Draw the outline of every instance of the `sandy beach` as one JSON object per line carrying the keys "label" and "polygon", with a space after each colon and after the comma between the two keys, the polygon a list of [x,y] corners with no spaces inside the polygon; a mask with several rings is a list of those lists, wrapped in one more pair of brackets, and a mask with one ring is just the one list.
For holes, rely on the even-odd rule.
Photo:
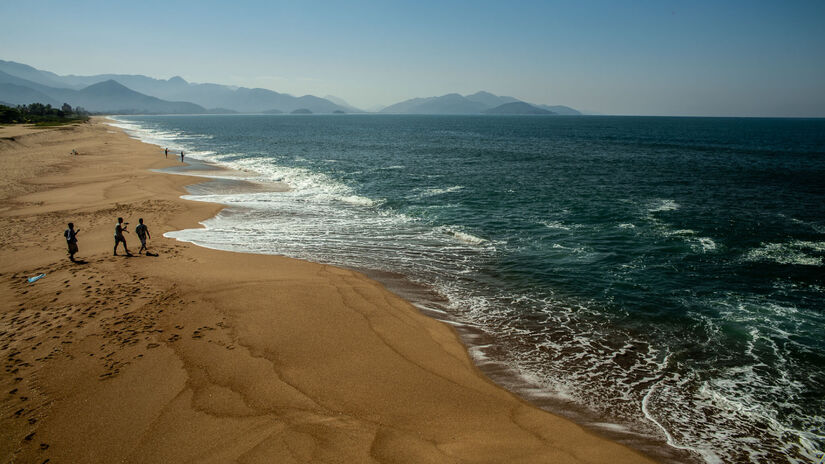
{"label": "sandy beach", "polygon": [[[629,448],[590,433],[570,421],[542,411],[489,381],[473,364],[453,328],[428,317],[378,283],[354,271],[287,258],[209,250],[163,237],[164,232],[192,227],[219,211],[222,206],[183,200],[184,188],[199,178],[159,173],[151,170],[180,165],[179,158],[131,138],[97,118],[90,123],[60,128],[0,127],[0,351],[4,369],[0,384],[0,461],[33,463],[158,462],[376,462],[639,463],[652,461]],[[113,232],[118,215],[130,223],[126,240],[134,256],[112,256]],[[158,257],[138,256],[139,242],[133,230],[142,216],[152,236],[148,246]],[[69,221],[79,228],[77,263],[69,262],[63,233]],[[46,276],[31,284],[26,279],[42,273]]]}

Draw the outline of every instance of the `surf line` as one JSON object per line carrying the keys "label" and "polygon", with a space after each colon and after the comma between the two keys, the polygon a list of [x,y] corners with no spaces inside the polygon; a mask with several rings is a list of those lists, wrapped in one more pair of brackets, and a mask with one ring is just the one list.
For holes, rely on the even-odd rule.
{"label": "surf line", "polygon": [[665,436],[667,444],[672,447],[678,449],[691,452],[695,452],[701,455],[707,463],[717,464],[722,464],[723,461],[714,453],[708,450],[695,448],[688,446],[678,444],[674,438],[664,426],[653,417],[648,407],[648,402],[656,388],[664,379],[662,376],[658,381],[652,385],[649,391],[644,396],[642,400],[641,407],[644,416],[661,430]]}

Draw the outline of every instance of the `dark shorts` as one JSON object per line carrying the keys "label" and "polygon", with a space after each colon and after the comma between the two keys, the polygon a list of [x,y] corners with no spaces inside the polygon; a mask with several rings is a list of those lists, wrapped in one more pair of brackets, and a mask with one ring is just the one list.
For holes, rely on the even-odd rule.
{"label": "dark shorts", "polygon": [[67,242],[68,247],[68,251],[70,254],[74,254],[78,252],[78,248],[77,243],[73,242]]}
{"label": "dark shorts", "polygon": [[124,236],[116,236],[114,237],[115,241],[115,245],[116,247],[118,243],[123,243],[125,247],[126,243],[125,238]]}
{"label": "dark shorts", "polygon": [[141,243],[141,245],[145,247],[146,245],[146,237],[140,237],[139,235],[139,239]]}

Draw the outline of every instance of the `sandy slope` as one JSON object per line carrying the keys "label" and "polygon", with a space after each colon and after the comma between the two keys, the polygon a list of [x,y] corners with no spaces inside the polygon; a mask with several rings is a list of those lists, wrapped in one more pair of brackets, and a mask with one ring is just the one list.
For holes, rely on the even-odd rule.
{"label": "sandy slope", "polygon": [[[220,210],[218,206],[181,200],[182,187],[195,179],[147,171],[180,162],[97,121],[77,127],[43,130],[14,127],[0,128],[0,354],[3,364],[0,395],[0,461],[5,462],[339,462],[583,462],[640,463],[648,459],[624,447],[588,433],[568,421],[536,409],[488,381],[472,364],[452,328],[419,314],[415,308],[359,273],[293,259],[213,251],[163,238],[163,232],[192,226]],[[112,256],[112,233],[117,215],[136,225],[138,216],[145,218],[153,238],[149,244],[160,256]],[[79,227],[80,265],[69,262],[62,234],[69,220]],[[43,272],[46,277],[30,285],[24,278]],[[127,234],[130,249],[137,252],[137,238]]]}

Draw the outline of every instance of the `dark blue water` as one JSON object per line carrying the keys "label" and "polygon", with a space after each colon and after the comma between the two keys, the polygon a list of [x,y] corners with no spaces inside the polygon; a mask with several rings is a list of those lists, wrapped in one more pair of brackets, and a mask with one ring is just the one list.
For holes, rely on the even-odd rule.
{"label": "dark blue water", "polygon": [[579,412],[579,421],[620,434],[651,437],[708,462],[809,462],[825,447],[825,120],[593,117],[447,116],[225,116],[120,118],[126,130],[146,140],[241,170],[253,181],[282,181],[293,187],[289,193],[201,192],[193,197],[232,205],[199,229],[170,234],[209,247],[288,255],[363,269],[397,272],[443,296],[439,311],[486,336],[470,351],[481,365],[503,366],[524,385]]}

